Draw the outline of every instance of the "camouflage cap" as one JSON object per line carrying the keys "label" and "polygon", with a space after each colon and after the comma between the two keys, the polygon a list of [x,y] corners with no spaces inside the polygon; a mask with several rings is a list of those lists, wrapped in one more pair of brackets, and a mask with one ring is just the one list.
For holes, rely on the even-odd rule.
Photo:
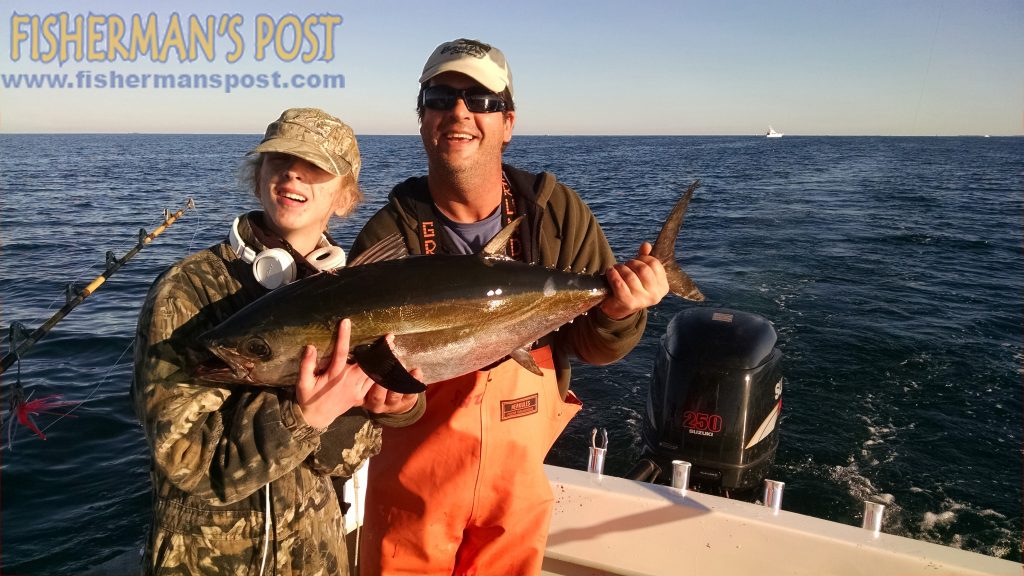
{"label": "camouflage cap", "polygon": [[250,153],[275,152],[286,153],[306,160],[334,175],[341,176],[351,172],[357,181],[361,165],[360,155],[355,135],[350,127],[339,119],[317,108],[293,108],[284,111],[279,118],[268,126],[263,141]]}
{"label": "camouflage cap", "polygon": [[512,75],[504,54],[497,48],[478,41],[462,38],[439,45],[427,60],[419,80],[421,84],[444,72],[458,72],[470,77],[488,89],[499,94],[507,88],[512,93]]}

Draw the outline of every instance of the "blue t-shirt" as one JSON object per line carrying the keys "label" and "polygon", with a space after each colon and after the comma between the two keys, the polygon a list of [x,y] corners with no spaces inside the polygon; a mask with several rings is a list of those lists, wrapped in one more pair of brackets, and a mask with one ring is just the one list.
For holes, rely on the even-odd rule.
{"label": "blue t-shirt", "polygon": [[481,221],[470,223],[462,223],[451,220],[438,210],[437,213],[440,218],[442,228],[448,233],[448,237],[452,243],[456,254],[474,254],[479,252],[501,229],[500,209],[496,209],[493,213]]}

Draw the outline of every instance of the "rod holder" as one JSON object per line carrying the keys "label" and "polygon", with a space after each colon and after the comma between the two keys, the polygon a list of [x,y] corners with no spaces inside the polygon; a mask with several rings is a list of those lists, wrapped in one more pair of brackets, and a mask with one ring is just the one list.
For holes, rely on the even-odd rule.
{"label": "rod holder", "polygon": [[691,463],[681,460],[672,460],[672,473],[671,486],[685,493],[688,489],[689,480],[691,468]]}
{"label": "rod holder", "polygon": [[661,468],[649,458],[641,458],[634,466],[623,478],[637,481],[654,483],[661,473]]}
{"label": "rod holder", "polygon": [[608,443],[608,438],[606,429],[602,429],[602,435],[603,443],[600,447],[598,444],[598,432],[597,428],[593,428],[592,433],[592,443],[589,451],[588,466],[587,468],[588,472],[602,475],[603,473]]}
{"label": "rod holder", "polygon": [[603,472],[607,449],[592,447],[590,448],[587,471],[601,475]]}
{"label": "rod holder", "polygon": [[884,516],[886,506],[880,503],[868,501],[864,501],[864,513],[863,517],[862,528],[871,531],[875,537],[879,536]]}
{"label": "rod holder", "polygon": [[764,482],[764,489],[762,501],[764,506],[770,508],[773,514],[777,514],[781,508],[783,494],[785,482],[766,479]]}

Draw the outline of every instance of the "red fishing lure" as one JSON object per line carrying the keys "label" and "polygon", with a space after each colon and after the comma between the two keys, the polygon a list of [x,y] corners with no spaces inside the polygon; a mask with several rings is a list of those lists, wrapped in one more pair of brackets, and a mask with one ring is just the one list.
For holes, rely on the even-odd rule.
{"label": "red fishing lure", "polygon": [[[70,406],[78,406],[78,402],[61,400],[62,394],[53,394],[34,399],[26,398],[23,387],[16,381],[12,386],[9,415],[16,415],[17,421],[31,430],[41,439],[46,440],[45,435],[36,424],[33,417],[42,414],[47,414],[65,417],[75,417],[69,412],[57,412],[52,409]],[[11,419],[8,424],[7,446],[12,446],[15,419]]]}

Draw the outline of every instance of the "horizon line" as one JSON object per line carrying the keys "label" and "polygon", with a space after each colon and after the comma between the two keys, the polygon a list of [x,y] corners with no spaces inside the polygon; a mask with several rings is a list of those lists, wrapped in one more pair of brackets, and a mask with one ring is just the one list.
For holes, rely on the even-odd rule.
{"label": "horizon line", "polygon": [[[263,136],[263,131],[247,133],[243,132],[105,132],[74,131],[46,132],[41,131],[15,132],[0,131],[0,136],[36,136],[105,135],[109,136],[128,135],[161,136]],[[618,133],[598,134],[538,133],[513,134],[513,136],[528,137],[739,137],[768,138],[762,133],[686,134],[682,133],[672,134],[624,134]],[[928,135],[918,134],[799,134],[786,133],[781,139],[790,138],[823,137],[866,137],[959,138],[969,137],[984,138],[988,137],[1005,138],[1024,137],[1024,133],[1018,134],[934,134]],[[368,133],[357,134],[357,138],[370,136],[375,137],[389,136],[400,137],[418,137],[419,133]]]}

